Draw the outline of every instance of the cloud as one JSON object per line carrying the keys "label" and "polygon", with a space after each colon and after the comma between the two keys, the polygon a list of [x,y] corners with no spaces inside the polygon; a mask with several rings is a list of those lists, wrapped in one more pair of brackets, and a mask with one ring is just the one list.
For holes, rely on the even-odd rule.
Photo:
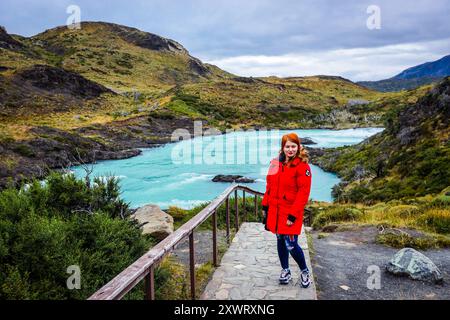
{"label": "cloud", "polygon": [[[82,21],[105,21],[126,25],[173,39],[182,44],[194,56],[211,61],[218,61],[218,65],[227,65],[228,70],[246,74],[253,69],[257,74],[289,74],[291,69],[296,72],[309,73],[315,71],[328,74],[344,72],[343,76],[352,77],[358,79],[363,76],[373,79],[396,72],[405,67],[431,60],[450,51],[443,52],[443,44],[434,51],[430,48],[421,49],[416,58],[408,56],[405,52],[378,53],[378,58],[365,51],[369,56],[365,58],[354,51],[366,48],[387,48],[398,45],[395,49],[402,50],[409,45],[444,41],[450,36],[450,0],[395,0],[246,0],[188,0],[113,0],[109,1],[71,0],[1,0],[0,5],[0,25],[4,25],[9,32],[29,36],[65,23],[67,18],[66,6],[73,3],[80,6]],[[366,9],[371,5],[377,5],[381,11],[381,30],[369,30],[365,24],[369,16]],[[282,61],[293,61],[293,68]],[[352,62],[348,54],[357,56]],[[370,64],[378,66],[370,71]],[[268,69],[262,70],[265,65]]]}
{"label": "cloud", "polygon": [[354,81],[369,80],[378,80],[391,77],[409,67],[428,61],[436,60],[445,55],[450,53],[450,38],[442,40],[384,46],[369,48],[357,48],[326,50],[311,52],[290,53],[281,55],[245,55],[209,60],[203,57],[203,60],[235,74],[242,76],[268,76],[273,75],[283,77],[291,76],[330,75],[340,75]]}

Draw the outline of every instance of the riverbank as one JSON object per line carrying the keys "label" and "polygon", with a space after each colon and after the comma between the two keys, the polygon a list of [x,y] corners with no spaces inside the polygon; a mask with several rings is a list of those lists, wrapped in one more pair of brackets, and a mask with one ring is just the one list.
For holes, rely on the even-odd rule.
{"label": "riverbank", "polygon": [[[171,136],[174,130],[183,128],[193,132],[193,122],[190,118],[182,117],[175,119],[158,119],[145,116],[114,122],[104,125],[93,125],[68,131],[42,126],[29,129],[36,137],[29,140],[16,141],[11,139],[0,140],[0,151],[2,155],[0,163],[0,189],[4,189],[9,181],[17,185],[33,177],[41,179],[45,178],[51,170],[66,169],[74,165],[94,163],[98,160],[107,160],[124,159],[142,154],[140,148],[148,148],[157,147],[171,142]],[[208,129],[208,124],[204,122],[203,127]]]}

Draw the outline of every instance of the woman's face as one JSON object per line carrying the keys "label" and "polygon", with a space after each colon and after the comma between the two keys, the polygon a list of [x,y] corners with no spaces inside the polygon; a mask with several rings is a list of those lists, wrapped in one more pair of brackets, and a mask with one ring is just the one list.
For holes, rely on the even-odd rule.
{"label": "woman's face", "polygon": [[293,142],[288,140],[285,145],[283,150],[286,156],[288,157],[292,157],[296,154],[298,150],[298,146],[297,144]]}

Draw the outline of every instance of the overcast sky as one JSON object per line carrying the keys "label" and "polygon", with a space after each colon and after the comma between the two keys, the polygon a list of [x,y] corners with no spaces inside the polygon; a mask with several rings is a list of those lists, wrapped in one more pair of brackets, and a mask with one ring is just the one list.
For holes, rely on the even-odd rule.
{"label": "overcast sky", "polygon": [[[80,0],[76,1],[56,0],[0,0],[0,25],[5,26],[8,32],[28,36],[36,34],[53,27],[66,24],[68,16],[65,9],[73,3],[81,8],[81,21],[106,21],[130,26],[176,40],[184,46],[191,54],[205,62],[212,63],[230,72],[244,76],[300,76],[320,74],[339,75],[355,81],[364,80],[377,80],[391,77],[408,67],[437,59],[450,53],[450,0],[333,0],[146,0],[106,1]],[[380,9],[380,29],[368,29],[367,20],[374,22],[374,11],[366,12],[372,4]]]}

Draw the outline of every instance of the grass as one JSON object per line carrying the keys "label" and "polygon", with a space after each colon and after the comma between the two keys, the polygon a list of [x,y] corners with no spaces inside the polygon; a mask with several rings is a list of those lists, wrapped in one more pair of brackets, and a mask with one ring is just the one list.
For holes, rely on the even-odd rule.
{"label": "grass", "polygon": [[[407,229],[420,231],[423,236],[416,236],[406,233],[388,233],[378,235],[376,242],[396,247],[409,246],[422,249],[427,248],[450,247],[450,203],[449,188],[445,188],[439,194],[434,196],[430,195],[406,200],[407,201],[395,200],[387,202],[379,202],[370,206],[361,203],[349,204],[330,204],[326,206],[322,203],[312,202],[313,224],[314,229],[332,231],[343,230],[347,227],[351,229],[353,225],[360,226],[382,226],[388,229]],[[318,237],[325,237],[326,233],[321,232]]]}
{"label": "grass", "polygon": [[376,242],[381,244],[396,248],[400,248],[409,247],[422,250],[431,249],[446,248],[450,247],[450,238],[440,235],[429,235],[422,237],[414,237],[408,234],[395,234],[389,233],[387,234],[380,234],[376,236]]}

